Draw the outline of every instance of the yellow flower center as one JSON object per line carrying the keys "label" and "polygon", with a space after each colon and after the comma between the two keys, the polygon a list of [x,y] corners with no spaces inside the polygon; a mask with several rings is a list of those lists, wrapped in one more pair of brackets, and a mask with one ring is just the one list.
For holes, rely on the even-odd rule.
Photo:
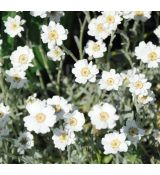
{"label": "yellow flower center", "polygon": [[51,30],[49,33],[49,34],[48,36],[49,40],[53,41],[51,40],[57,40],[59,36],[58,37],[58,32],[55,30]]}
{"label": "yellow flower center", "polygon": [[61,53],[59,49],[55,49],[53,52],[53,54],[54,56],[59,57]]}
{"label": "yellow flower center", "polygon": [[114,149],[118,148],[120,146],[121,142],[119,139],[113,139],[111,142],[111,147]]}
{"label": "yellow flower center", "polygon": [[113,78],[109,78],[106,80],[106,84],[110,86],[112,86],[114,84],[115,80]]}
{"label": "yellow flower center", "polygon": [[95,42],[92,48],[92,50],[96,52],[100,51],[100,45],[96,43]]}
{"label": "yellow flower center", "polygon": [[113,24],[115,21],[115,17],[111,15],[108,15],[106,18],[106,22],[109,24]]}
{"label": "yellow flower center", "polygon": [[13,76],[13,80],[17,82],[20,82],[21,79],[19,75],[18,74],[14,74]]}
{"label": "yellow flower center", "polygon": [[143,11],[135,11],[135,16],[139,16],[140,17],[144,15]]}
{"label": "yellow flower center", "polygon": [[66,133],[62,133],[59,137],[60,141],[63,142],[67,141],[69,137],[68,136]]}
{"label": "yellow flower center", "polygon": [[103,24],[101,23],[97,25],[97,31],[101,33],[102,31],[103,33],[105,29],[104,28]]}
{"label": "yellow flower center", "polygon": [[61,106],[58,104],[54,106],[55,112],[57,112],[57,113],[61,111]]}
{"label": "yellow flower center", "polygon": [[158,57],[156,52],[152,51],[154,52],[150,52],[148,55],[148,59],[151,61],[153,61],[157,60]]}
{"label": "yellow flower center", "polygon": [[38,113],[35,117],[37,122],[39,123],[43,123],[45,121],[46,117],[46,115],[42,113]]}
{"label": "yellow flower center", "polygon": [[0,117],[1,119],[4,115],[4,114],[1,110],[0,112]]}
{"label": "yellow flower center", "polygon": [[108,120],[109,116],[107,112],[101,112],[99,116],[101,121],[105,122],[106,121]]}
{"label": "yellow flower center", "polygon": [[77,124],[77,119],[75,117],[71,117],[69,120],[69,124],[72,126],[76,126]]}
{"label": "yellow flower center", "polygon": [[138,134],[138,129],[136,128],[130,128],[129,131],[129,135],[134,136]]}
{"label": "yellow flower center", "polygon": [[16,30],[18,27],[17,23],[15,22],[14,21],[11,25],[11,29],[14,30]]}
{"label": "yellow flower center", "polygon": [[88,77],[90,74],[91,73],[88,67],[85,67],[81,69],[81,75],[85,77]]}
{"label": "yellow flower center", "polygon": [[136,89],[142,89],[143,87],[143,83],[142,82],[138,80],[139,81],[136,81],[134,86],[135,86]]}
{"label": "yellow flower center", "polygon": [[28,61],[28,56],[25,54],[23,54],[19,56],[19,63],[22,64],[26,64]]}

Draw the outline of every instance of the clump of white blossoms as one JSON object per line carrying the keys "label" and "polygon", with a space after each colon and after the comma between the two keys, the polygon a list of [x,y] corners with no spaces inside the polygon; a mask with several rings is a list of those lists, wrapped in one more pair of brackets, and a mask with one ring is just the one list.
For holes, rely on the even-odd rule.
{"label": "clump of white blossoms", "polygon": [[76,110],[71,113],[66,114],[64,118],[65,118],[66,124],[66,128],[71,131],[77,131],[75,132],[80,131],[83,129],[83,126],[85,122],[84,114],[82,113],[77,110]]}
{"label": "clump of white blossoms", "polygon": [[91,20],[88,26],[88,35],[96,37],[95,38],[95,39],[100,40],[100,39],[104,40],[105,39],[110,35],[110,31],[108,29],[107,24],[105,18],[101,15],[102,16],[98,16],[98,17]]}
{"label": "clump of white blossoms", "polygon": [[126,126],[123,126],[121,130],[122,133],[125,133],[128,140],[132,142],[131,143],[135,145],[136,146],[137,144],[141,139],[144,135],[145,131],[137,126],[136,122],[134,121],[136,120],[128,119],[126,122]]}
{"label": "clump of white blossoms", "polygon": [[105,103],[101,105],[97,104],[92,107],[91,111],[89,111],[88,116],[90,117],[92,125],[97,129],[107,129],[105,128],[113,129],[116,125],[116,121],[120,118],[118,117],[120,116],[116,115],[116,111],[115,107],[110,104],[106,103]]}
{"label": "clump of white blossoms", "polygon": [[3,123],[1,122],[5,123],[9,120],[8,119],[10,113],[9,106],[5,106],[3,103],[0,103],[0,123]]}
{"label": "clump of white blossoms", "polygon": [[153,44],[152,43],[152,42],[145,43],[144,41],[143,41],[138,44],[140,45],[135,48],[135,54],[138,60],[139,58],[143,63],[147,63],[148,64],[148,68],[157,68],[159,66],[160,60],[160,47]]}
{"label": "clump of white blossoms", "polygon": [[10,88],[14,88],[18,89],[23,87],[27,82],[26,75],[25,71],[20,68],[14,68],[14,67],[8,70],[6,70],[7,77],[6,80],[7,82],[11,83]]}
{"label": "clump of white blossoms", "polygon": [[143,94],[138,95],[137,100],[140,104],[144,105],[149,103],[153,101],[154,101],[155,97],[154,93],[152,92],[154,91],[149,91]]}
{"label": "clump of white blossoms", "polygon": [[50,47],[50,49],[48,53],[47,51],[47,55],[51,60],[55,61],[59,61],[63,59],[65,55],[65,54],[61,48],[57,46],[53,46],[55,47]]}
{"label": "clump of white blossoms", "polygon": [[91,82],[95,82],[96,80],[96,76],[99,72],[99,70],[98,70],[96,65],[92,65],[94,64],[91,62],[88,63],[87,59],[85,59],[77,61],[74,65],[74,69],[73,67],[72,72],[74,74],[76,78],[75,81],[78,83],[84,84],[88,82],[87,81]]}
{"label": "clump of white blossoms", "polygon": [[158,38],[159,40],[160,38],[160,24],[154,31],[154,33]]}
{"label": "clump of white blossoms", "polygon": [[46,18],[47,16],[47,11],[31,11],[30,14],[35,17],[37,17]]}
{"label": "clump of white blossoms", "polygon": [[132,78],[131,76],[129,82],[130,82],[128,86],[129,86],[129,91],[134,94],[137,95],[143,94],[147,93],[147,92],[151,87],[151,83],[146,81],[148,80],[146,79],[144,74],[135,74]]}
{"label": "clump of white blossoms", "polygon": [[75,136],[74,132],[69,131],[65,129],[66,130],[56,128],[55,130],[54,128],[54,131],[52,139],[56,148],[61,149],[63,151],[65,150],[66,146],[70,145],[75,143]]}
{"label": "clump of white blossoms", "polygon": [[114,132],[112,133],[106,134],[102,140],[101,142],[104,147],[104,154],[117,154],[119,152],[127,152],[128,150],[128,146],[130,145],[130,141],[126,141],[126,135],[123,133]]}
{"label": "clump of white blossoms", "polygon": [[72,105],[67,102],[68,101],[63,98],[64,97],[57,96],[53,96],[52,98],[48,98],[47,101],[47,105],[51,106],[55,111],[55,115],[57,116],[57,120],[62,119],[63,119],[65,114],[69,113],[72,109]]}
{"label": "clump of white blossoms", "polygon": [[34,145],[33,136],[30,132],[26,132],[22,133],[22,131],[19,135],[18,139],[15,141],[15,147],[17,147],[17,152],[20,154],[24,154],[25,151],[32,148]]}
{"label": "clump of white blossoms", "polygon": [[102,40],[101,40],[94,42],[96,41],[89,40],[85,48],[85,52],[91,57],[96,58],[100,58],[104,56],[104,52],[108,51],[107,50],[105,43],[104,44]]}
{"label": "clump of white blossoms", "polygon": [[107,26],[107,30],[111,31],[111,32],[116,30],[118,25],[120,24],[122,20],[121,15],[119,12],[113,11],[105,11],[103,12],[102,13],[102,14],[105,19]]}
{"label": "clump of white blossoms", "polygon": [[67,39],[68,30],[63,27],[63,26],[58,23],[53,22],[55,21],[50,21],[48,26],[44,25],[42,27],[42,32],[41,36],[43,43],[47,43],[49,47],[52,47],[56,45],[60,46],[64,43],[62,42]]}
{"label": "clump of white blossoms", "polygon": [[6,28],[4,31],[6,33],[12,37],[12,38],[18,35],[19,37],[23,36],[21,34],[21,32],[25,30],[24,29],[22,26],[25,22],[25,20],[22,20],[20,16],[16,15],[16,16],[12,18],[13,17],[8,17],[6,22],[5,20],[4,23],[4,24]]}
{"label": "clump of white blossoms", "polygon": [[45,134],[46,133],[50,131],[50,127],[53,127],[56,122],[55,109],[48,105],[46,105],[46,101],[41,101],[37,99],[37,100],[32,103],[28,103],[26,106],[26,108],[29,113],[29,115],[25,117],[24,118],[24,124],[28,131],[33,131],[38,134],[39,133]]}
{"label": "clump of white blossoms", "polygon": [[30,66],[34,66],[31,63],[34,57],[34,55],[32,49],[31,49],[27,46],[22,47],[20,46],[14,51],[13,51],[10,57],[11,62],[14,68],[18,68],[18,67],[22,69],[23,70],[29,69],[27,68]]}
{"label": "clump of white blossoms", "polygon": [[123,85],[122,84],[122,79],[120,75],[121,74],[115,73],[117,72],[113,69],[112,68],[109,72],[105,71],[102,72],[102,77],[99,82],[100,86],[100,89],[103,89],[108,91],[113,90],[118,90],[119,86]]}
{"label": "clump of white blossoms", "polygon": [[151,12],[149,11],[123,11],[122,14],[123,14],[123,18],[125,19],[132,20],[130,19],[140,20],[144,22],[144,21],[148,20],[151,16]]}

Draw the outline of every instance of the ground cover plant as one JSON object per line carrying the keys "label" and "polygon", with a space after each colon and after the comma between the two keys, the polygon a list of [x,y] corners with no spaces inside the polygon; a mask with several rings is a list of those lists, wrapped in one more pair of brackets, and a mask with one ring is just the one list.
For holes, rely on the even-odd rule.
{"label": "ground cover plant", "polygon": [[0,163],[96,163],[100,164],[105,163],[160,163],[160,59],[160,28],[159,24],[160,12],[139,11],[113,12],[53,12],[49,11],[15,12],[9,12],[0,12]]}

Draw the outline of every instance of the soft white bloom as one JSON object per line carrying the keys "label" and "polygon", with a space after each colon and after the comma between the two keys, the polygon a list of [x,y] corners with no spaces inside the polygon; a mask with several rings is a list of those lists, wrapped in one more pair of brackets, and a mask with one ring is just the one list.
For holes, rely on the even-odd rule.
{"label": "soft white bloom", "polygon": [[57,46],[50,48],[49,52],[47,52],[47,56],[52,60],[55,61],[59,61],[63,59],[65,55],[65,54],[61,48]]}
{"label": "soft white bloom", "polygon": [[47,15],[51,18],[49,19],[52,20],[56,22],[60,22],[61,16],[62,18],[65,14],[64,11],[53,11]]}
{"label": "soft white bloom", "polygon": [[10,113],[9,108],[9,106],[6,106],[2,103],[0,103],[0,124],[2,122],[6,122],[8,119]]}
{"label": "soft white bloom", "polygon": [[155,97],[154,93],[151,91],[147,91],[146,93],[138,95],[137,100],[140,104],[144,105],[150,102],[154,101]]}
{"label": "soft white bloom", "polygon": [[127,152],[128,148],[129,144],[130,146],[130,141],[126,141],[126,137],[124,133],[120,133],[120,134],[117,132],[113,132],[115,133],[110,133],[105,135],[101,142],[104,147],[104,154],[115,154],[119,152]]}
{"label": "soft white bloom", "polygon": [[137,58],[138,59],[142,60],[143,63],[147,63],[149,68],[157,68],[159,63],[160,63],[160,47],[153,44],[152,43],[152,42],[145,43],[144,41],[143,41],[138,44],[140,45],[135,48],[135,54]]}
{"label": "soft white bloom", "polygon": [[6,81],[11,83],[10,88],[14,88],[18,89],[24,87],[24,86],[27,82],[27,80],[25,76],[27,74],[24,72],[25,71],[19,68],[14,68],[14,67],[9,70],[6,70],[6,72],[7,76]]}
{"label": "soft white bloom", "polygon": [[117,26],[121,23],[122,19],[120,13],[115,11],[104,11],[106,12],[102,12],[102,14],[104,17],[108,26],[108,29],[112,31],[117,29]]}
{"label": "soft white bloom", "polygon": [[47,16],[47,11],[31,11],[30,14],[35,17],[41,16],[39,17],[43,18],[46,18]]}
{"label": "soft white bloom", "polygon": [[96,74],[100,73],[99,72],[99,69],[98,71],[97,66],[92,64],[92,62],[88,63],[89,62],[85,59],[77,61],[74,65],[74,69],[73,67],[72,72],[74,74],[76,78],[75,81],[79,83],[85,84],[87,81],[94,82],[96,81]]}
{"label": "soft white bloom", "polygon": [[130,20],[132,19],[144,21],[148,20],[151,16],[151,12],[149,11],[123,11],[122,14],[123,14],[123,18]]}
{"label": "soft white bloom", "polygon": [[52,138],[53,141],[56,148],[61,149],[63,151],[65,150],[66,146],[70,145],[75,143],[75,136],[74,132],[71,132],[67,130],[64,130],[56,128],[55,130],[54,128],[54,134]]}
{"label": "soft white bloom", "polygon": [[15,142],[15,146],[17,147],[17,151],[21,154],[24,154],[25,150],[31,149],[34,145],[33,136],[30,132],[25,132],[23,133],[21,132],[18,138]]}
{"label": "soft white bloom", "polygon": [[22,47],[20,46],[14,51],[13,51],[10,57],[11,62],[14,68],[15,67],[19,67],[24,70],[28,69],[29,66],[34,66],[31,63],[34,57],[34,55],[32,49],[31,49],[27,46]]}
{"label": "soft white bloom", "polygon": [[115,127],[116,125],[116,121],[120,118],[118,117],[120,116],[116,115],[116,111],[115,107],[110,104],[106,103],[102,104],[104,105],[98,105],[98,104],[93,106],[93,107],[90,112],[89,110],[88,116],[90,117],[91,121],[91,122],[95,127],[97,129],[104,129],[108,128],[111,129]]}
{"label": "soft white bloom", "polygon": [[68,30],[66,30],[63,26],[58,23],[53,22],[55,21],[50,21],[49,25],[48,26],[44,25],[42,26],[42,30],[43,34],[42,32],[41,36],[43,43],[48,43],[48,46],[51,47],[56,45],[60,46],[64,43],[62,42],[67,39]]}
{"label": "soft white bloom", "polygon": [[146,81],[148,80],[146,79],[144,74],[137,74],[132,77],[130,77],[129,82],[130,82],[128,86],[129,86],[129,91],[134,94],[136,95],[145,94],[151,87],[151,83]]}
{"label": "soft white bloom", "polygon": [[154,130],[153,136],[156,141],[160,144],[160,131],[158,130]]}
{"label": "soft white bloom", "polygon": [[65,114],[69,113],[72,109],[72,105],[67,102],[67,100],[66,100],[62,97],[58,96],[54,96],[51,98],[47,99],[47,104],[51,106],[55,111],[55,115],[57,116],[57,120],[62,119],[63,119]]}
{"label": "soft white bloom", "polygon": [[107,25],[106,22],[105,18],[101,15],[102,16],[98,16],[98,17],[91,20],[88,26],[89,30],[88,33],[90,36],[94,36],[97,40],[103,39],[103,40],[107,38],[111,33],[111,31],[109,30]]}
{"label": "soft white bloom", "polygon": [[100,88],[103,89],[108,90],[106,91],[114,90],[118,90],[119,86],[123,85],[122,84],[122,79],[120,75],[121,74],[115,73],[117,72],[113,69],[112,68],[109,72],[105,71],[102,72],[102,78],[100,80],[99,85],[100,83]]}
{"label": "soft white bloom", "polygon": [[0,46],[3,44],[3,40],[1,38],[0,41]]}
{"label": "soft white bloom", "polygon": [[138,145],[136,144],[140,141],[138,140],[141,140],[141,137],[144,136],[145,131],[144,130],[139,128],[136,123],[135,120],[129,119],[126,121],[126,126],[123,126],[121,130],[121,132],[126,134],[126,138],[127,137],[129,141],[135,145]]}
{"label": "soft white bloom", "polygon": [[15,37],[17,34],[20,38],[21,36],[21,32],[25,30],[24,29],[22,26],[25,22],[25,20],[21,20],[21,17],[17,15],[13,18],[12,17],[8,17],[6,22],[5,20],[4,23],[4,24],[6,28],[4,31],[6,33],[12,37]]}
{"label": "soft white bloom", "polygon": [[93,56],[93,58],[99,58],[104,56],[104,52],[108,50],[107,49],[105,43],[102,42],[104,41],[100,40],[95,42],[96,41],[89,40],[86,46],[85,51],[90,57]]}
{"label": "soft white bloom", "polygon": [[23,119],[25,123],[24,124],[28,131],[35,131],[36,134],[40,133],[44,134],[50,131],[50,127],[53,127],[56,121],[55,110],[51,106],[47,106],[45,101],[36,100],[36,101],[26,106],[27,110],[28,110],[29,114],[28,116],[24,117],[24,119]]}
{"label": "soft white bloom", "polygon": [[77,110],[74,111],[74,112],[66,114],[65,116],[65,120],[67,125],[66,126],[67,129],[71,131],[81,131],[83,128],[83,126],[85,122],[84,114],[80,112]]}
{"label": "soft white bloom", "polygon": [[160,39],[160,24],[154,31],[155,35]]}

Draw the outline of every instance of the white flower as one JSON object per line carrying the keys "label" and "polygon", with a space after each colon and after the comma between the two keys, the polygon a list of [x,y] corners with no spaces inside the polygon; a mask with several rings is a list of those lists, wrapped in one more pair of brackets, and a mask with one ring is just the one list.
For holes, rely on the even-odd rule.
{"label": "white flower", "polygon": [[85,84],[87,81],[94,82],[96,81],[96,74],[100,73],[99,72],[99,69],[98,71],[97,66],[92,64],[92,62],[88,63],[89,62],[85,59],[77,61],[74,65],[74,69],[73,67],[72,72],[74,74],[76,78],[75,81],[79,83]]}
{"label": "white flower", "polygon": [[56,46],[51,48],[50,49],[48,53],[47,51],[47,56],[53,60],[54,61],[60,61],[63,57],[64,59],[65,54],[60,47]]}
{"label": "white flower", "polygon": [[10,88],[14,88],[18,89],[23,87],[27,82],[27,80],[25,76],[27,74],[24,72],[25,71],[19,68],[14,68],[14,67],[9,70],[6,70],[6,72],[7,76],[6,81],[11,83]]}
{"label": "white flower", "polygon": [[66,146],[70,145],[75,143],[75,136],[74,132],[71,132],[67,130],[64,130],[56,128],[55,130],[54,128],[54,134],[52,138],[53,141],[56,148],[61,149],[63,151],[65,150]]}
{"label": "white flower", "polygon": [[148,91],[146,90],[149,90],[151,86],[151,83],[147,82],[147,79],[146,79],[144,74],[138,74],[134,75],[132,78],[131,76],[129,82],[130,80],[130,82],[128,86],[129,86],[129,91],[134,94],[137,95],[144,94]]}
{"label": "white flower", "polygon": [[31,49],[27,46],[22,47],[20,46],[16,48],[18,49],[14,51],[13,51],[10,57],[11,62],[14,68],[15,67],[19,67],[24,70],[28,69],[29,66],[34,66],[31,63],[34,57],[34,55],[32,49]]}
{"label": "white flower", "polygon": [[106,91],[114,90],[118,90],[119,86],[123,85],[122,84],[122,79],[120,75],[121,74],[115,73],[117,72],[113,69],[112,68],[109,72],[105,71],[102,72],[102,78],[100,80],[99,85],[100,83],[100,88],[103,89],[108,90]]}
{"label": "white flower", "polygon": [[10,114],[9,110],[9,106],[6,106],[2,103],[0,103],[0,123],[3,122],[9,121],[8,120],[9,114]]}
{"label": "white flower", "polygon": [[160,39],[160,24],[154,31],[155,35]]}
{"label": "white flower", "polygon": [[6,33],[12,37],[12,38],[16,36],[17,34],[20,38],[21,36],[21,32],[25,30],[24,29],[22,26],[25,22],[25,20],[21,20],[21,17],[17,15],[13,18],[12,17],[8,17],[7,19],[8,20],[4,22],[4,24],[6,28],[4,31]]}
{"label": "white flower", "polygon": [[124,133],[120,133],[120,134],[117,132],[113,132],[115,133],[110,133],[105,135],[101,142],[104,147],[104,154],[115,154],[119,152],[127,152],[128,148],[128,147],[130,144],[130,142],[128,141],[126,141],[126,137]]}
{"label": "white flower", "polygon": [[121,13],[123,14],[123,18],[131,20],[131,19],[140,20],[144,22],[144,21],[148,20],[151,16],[151,12],[149,11],[125,11]]}
{"label": "white flower", "polygon": [[43,18],[46,18],[47,16],[47,11],[31,11],[30,14],[35,17],[41,16],[39,17]]}
{"label": "white flower", "polygon": [[72,105],[70,104],[68,104],[67,100],[66,100],[62,97],[58,96],[54,96],[51,98],[47,99],[47,104],[51,106],[55,111],[55,115],[57,116],[57,120],[62,119],[63,119],[65,114],[69,113],[72,109]]}
{"label": "white flower", "polygon": [[107,38],[111,33],[111,31],[109,30],[107,25],[106,22],[105,18],[102,16],[98,16],[98,17],[91,20],[88,26],[89,29],[88,33],[90,36],[94,36],[97,40],[103,39],[103,40]]}
{"label": "white flower", "polygon": [[67,125],[66,126],[67,129],[71,131],[81,131],[83,128],[83,126],[85,122],[84,114],[79,112],[80,111],[76,110],[74,112],[66,114],[65,116],[65,120]]}
{"label": "white flower", "polygon": [[44,25],[43,24],[42,28],[43,34],[42,32],[41,36],[43,43],[48,43],[48,46],[51,47],[56,45],[60,46],[64,43],[62,42],[67,39],[68,30],[67,32],[66,28],[65,30],[63,26],[58,23],[53,22],[55,21],[50,21],[49,25],[48,26]]}
{"label": "white flower", "polygon": [[139,128],[136,123],[135,120],[129,119],[126,121],[126,126],[123,126],[121,130],[121,132],[126,134],[126,138],[127,137],[129,141],[135,145],[138,145],[136,144],[140,141],[138,140],[141,140],[141,137],[144,136],[145,131],[144,130]]}
{"label": "white flower", "polygon": [[102,12],[102,16],[103,15],[108,26],[108,29],[111,30],[111,31],[116,30],[117,26],[121,23],[122,19],[119,12],[113,11],[104,11],[106,12]]}
{"label": "white flower", "polygon": [[100,40],[96,42],[94,41],[89,40],[86,46],[85,51],[90,57],[93,56],[93,58],[99,58],[104,56],[104,52],[108,50],[107,49],[105,43],[102,43],[104,42]]}
{"label": "white flower", "polygon": [[15,142],[15,146],[19,149],[16,150],[21,154],[24,154],[25,150],[31,149],[34,145],[33,136],[30,132],[23,132],[25,133],[20,133],[20,134],[18,138]]}
{"label": "white flower", "polygon": [[159,145],[160,143],[160,131],[158,130],[154,130],[153,136],[156,141],[158,141]]}
{"label": "white flower", "polygon": [[59,22],[61,18],[62,17],[66,14],[62,11],[53,11],[47,15],[51,18],[50,19],[56,22]]}
{"label": "white flower", "polygon": [[144,105],[148,103],[153,101],[155,98],[154,93],[151,91],[148,92],[148,90],[146,93],[138,95],[137,100],[140,104]]}
{"label": "white flower", "polygon": [[135,48],[135,55],[138,57],[136,58],[142,60],[143,63],[147,63],[149,68],[157,68],[159,63],[160,63],[160,47],[153,44],[152,43],[152,42],[145,43],[144,41],[143,41],[138,44],[140,45]]}
{"label": "white flower", "polygon": [[56,117],[54,113],[56,111],[50,106],[46,106],[46,102],[44,101],[36,100],[36,101],[26,106],[27,109],[29,113],[29,116],[24,117],[23,121],[24,119],[25,124],[24,124],[28,131],[35,131],[36,134],[40,133],[44,134],[50,131],[50,128],[48,127],[53,127],[56,121]]}
{"label": "white flower", "polygon": [[116,122],[119,118],[118,114],[117,116],[116,113],[116,109],[111,104],[105,103],[102,105],[98,105],[98,104],[93,106],[93,107],[90,112],[89,110],[88,116],[90,117],[91,121],[91,122],[95,127],[97,129],[104,129],[108,128],[111,129],[115,127],[116,126]]}
{"label": "white flower", "polygon": [[0,41],[0,46],[3,44],[3,40],[1,38]]}

